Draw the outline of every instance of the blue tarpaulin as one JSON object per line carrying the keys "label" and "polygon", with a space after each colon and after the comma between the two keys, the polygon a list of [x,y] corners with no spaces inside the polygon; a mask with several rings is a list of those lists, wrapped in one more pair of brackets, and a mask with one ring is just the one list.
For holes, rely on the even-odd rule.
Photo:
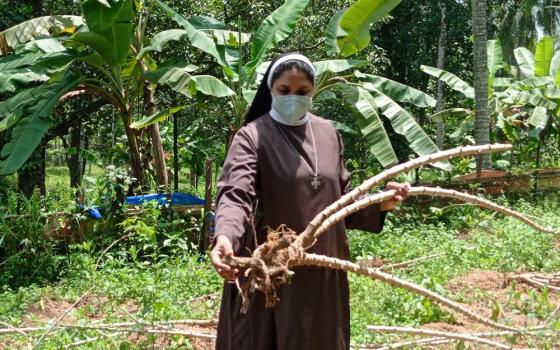
{"label": "blue tarpaulin", "polygon": [[[158,201],[158,204],[163,205],[170,203],[168,199],[169,195],[163,194],[147,194],[149,195],[131,196],[127,197],[125,201],[125,205],[141,205],[145,202],[150,201]],[[171,196],[171,205],[204,205],[205,200],[191,194],[173,193]],[[88,213],[89,217],[99,221],[103,216],[103,208],[98,206],[94,206],[87,208],[82,205],[80,208]],[[214,214],[211,212],[211,218],[212,226],[210,229],[212,233],[213,231]]]}
{"label": "blue tarpaulin", "polygon": [[[148,195],[131,196],[127,197],[124,204],[131,205],[140,205],[147,201],[158,201],[159,204],[164,205],[169,203],[168,194],[146,194]],[[205,201],[202,199],[190,194],[176,193],[171,194],[171,198],[170,205],[204,205]]]}

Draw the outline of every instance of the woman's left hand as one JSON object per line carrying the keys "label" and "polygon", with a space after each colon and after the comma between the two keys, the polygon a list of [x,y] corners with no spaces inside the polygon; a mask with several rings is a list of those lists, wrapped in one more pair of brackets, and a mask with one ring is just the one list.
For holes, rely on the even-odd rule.
{"label": "woman's left hand", "polygon": [[396,205],[404,200],[407,196],[407,194],[411,186],[408,182],[402,183],[393,182],[389,182],[386,186],[386,190],[395,190],[397,194],[393,198],[380,203],[380,211],[389,211],[394,209]]}

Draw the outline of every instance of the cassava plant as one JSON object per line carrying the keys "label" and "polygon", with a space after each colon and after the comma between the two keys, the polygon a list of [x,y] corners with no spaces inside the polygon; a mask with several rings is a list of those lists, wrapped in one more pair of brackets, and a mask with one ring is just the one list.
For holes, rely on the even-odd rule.
{"label": "cassava plant", "polygon": [[[275,230],[269,230],[267,242],[257,247],[253,252],[251,257],[225,257],[224,262],[246,276],[246,283],[241,287],[244,304],[242,312],[247,310],[249,292],[256,290],[262,291],[265,295],[267,307],[274,307],[279,301],[276,294],[277,287],[289,281],[294,272],[289,270],[295,266],[309,265],[344,270],[367,276],[420,295],[449,309],[464,315],[476,322],[501,330],[513,332],[522,331],[514,327],[502,324],[469,310],[462,305],[414,283],[409,282],[377,268],[373,268],[331,257],[312,254],[306,252],[320,237],[326,230],[349,215],[372,204],[393,198],[397,193],[393,190],[381,192],[369,196],[365,196],[372,188],[397,175],[428,164],[461,156],[470,156],[510,150],[512,146],[505,143],[479,146],[467,146],[439,152],[431,155],[421,157],[391,168],[367,180],[359,186],[319,213],[308,225],[304,231],[298,234],[284,225]],[[536,229],[546,233],[558,233],[559,231],[549,227],[540,226],[522,214],[501,206],[490,201],[470,194],[439,188],[411,187],[408,196],[435,196],[452,198],[493,210],[518,219]]]}

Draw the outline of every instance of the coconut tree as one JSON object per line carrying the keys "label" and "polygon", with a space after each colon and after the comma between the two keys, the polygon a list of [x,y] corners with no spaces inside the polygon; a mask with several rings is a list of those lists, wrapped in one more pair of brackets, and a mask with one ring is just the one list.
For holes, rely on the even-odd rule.
{"label": "coconut tree", "polygon": [[[524,145],[530,149],[534,148],[536,140],[537,147],[542,138],[546,137],[545,129],[557,133],[560,128],[560,79],[557,79],[560,66],[560,52],[554,50],[554,41],[552,37],[543,37],[537,44],[534,54],[529,49],[521,47],[514,50],[517,66],[509,66],[504,63],[501,46],[498,40],[491,40],[487,42],[488,107],[491,129],[490,137],[495,140],[499,138],[498,133],[503,134],[509,142],[520,144],[524,134],[529,138],[529,142]],[[455,74],[432,67],[422,66],[423,71],[433,76],[464,96],[467,107],[474,106],[475,100],[474,88]],[[439,115],[446,117],[453,115],[459,115],[463,121],[450,137],[459,139],[475,128],[475,119],[472,110],[462,108],[446,110]]]}
{"label": "coconut tree", "polygon": [[[489,144],[490,140],[490,133],[488,113],[488,82],[487,59],[487,37],[486,12],[487,8],[486,4],[486,0],[471,0],[474,46],[473,53],[475,105],[476,114],[475,129],[475,140],[477,145]],[[491,165],[489,156],[479,156],[477,164],[477,169],[489,169]]]}
{"label": "coconut tree", "polygon": [[503,45],[506,61],[513,64],[514,60],[513,50],[518,47],[525,47],[532,51],[536,48],[536,44],[538,40],[540,31],[543,35],[552,36],[558,35],[560,28],[560,9],[556,0],[509,0],[500,4],[495,14],[500,20],[497,26],[497,35]]}
{"label": "coconut tree", "polygon": [[[440,26],[440,32],[438,44],[437,69],[445,69],[445,56],[447,41],[447,27],[448,23],[447,14],[447,0],[438,0],[438,5],[439,3],[441,13]],[[442,118],[437,118],[437,130],[436,143],[439,149],[443,149],[444,145],[445,131],[445,125]],[[443,111],[443,84],[439,79],[436,86],[436,107],[435,112],[438,113]]]}

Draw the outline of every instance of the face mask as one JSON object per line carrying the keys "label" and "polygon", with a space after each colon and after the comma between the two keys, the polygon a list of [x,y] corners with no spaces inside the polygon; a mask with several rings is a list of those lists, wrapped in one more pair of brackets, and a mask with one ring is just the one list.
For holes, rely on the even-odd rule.
{"label": "face mask", "polygon": [[276,96],[272,95],[272,109],[278,114],[281,119],[280,122],[287,125],[300,125],[300,121],[311,108],[312,104],[312,99],[310,96],[292,95],[280,95]]}

